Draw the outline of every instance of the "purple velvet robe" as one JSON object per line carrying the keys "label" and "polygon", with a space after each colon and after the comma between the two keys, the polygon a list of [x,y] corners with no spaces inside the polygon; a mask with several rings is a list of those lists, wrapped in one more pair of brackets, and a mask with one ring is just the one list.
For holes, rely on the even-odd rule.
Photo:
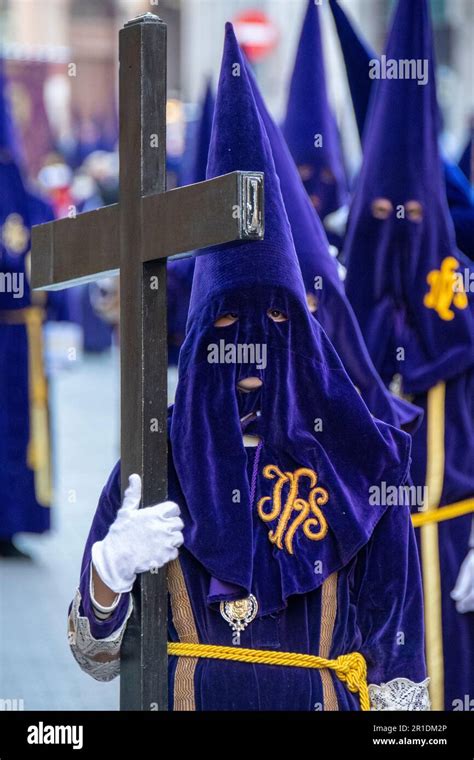
{"label": "purple velvet robe", "polygon": [[[278,612],[258,617],[241,633],[240,646],[260,649],[308,653],[333,658],[354,651],[363,652],[368,664],[368,683],[380,684],[401,677],[420,683],[426,676],[423,649],[423,630],[420,624],[421,592],[418,555],[408,509],[403,506],[388,509],[375,528],[373,534],[352,560],[322,585],[309,593],[290,596],[286,607]],[[284,710],[307,711],[330,709],[359,710],[359,699],[333,674],[328,675],[319,670],[239,663],[201,659],[196,664],[192,675],[193,692],[187,695],[186,708],[201,710]],[[210,575],[185,546],[180,550],[179,563],[185,586],[185,594],[174,579],[170,584],[169,641],[189,640],[189,631],[195,630],[200,643],[232,645],[232,630],[219,611],[218,599],[209,603]],[[114,614],[105,621],[98,620],[93,612],[89,591],[89,578],[92,544],[105,536],[120,505],[120,470],[117,464],[102,492],[87,542],[82,563],[80,586],[82,601],[81,613],[88,617],[94,638],[106,638],[123,623],[128,606],[128,595],[123,595]],[[178,657],[169,658],[169,709],[183,709],[183,674],[177,669]],[[184,498],[174,470],[171,452],[169,464],[169,497],[182,506]],[[254,513],[254,525],[263,541],[268,541],[266,528]],[[246,449],[249,478],[253,467],[256,449]],[[169,567],[169,577],[175,578],[177,569]]]}

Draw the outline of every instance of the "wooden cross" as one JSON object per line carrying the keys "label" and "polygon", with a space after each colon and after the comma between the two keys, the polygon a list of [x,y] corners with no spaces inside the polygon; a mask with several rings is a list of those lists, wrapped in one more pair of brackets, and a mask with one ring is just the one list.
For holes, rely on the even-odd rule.
{"label": "wooden cross", "polygon": [[[263,239],[263,174],[237,171],[211,180],[166,192],[166,24],[155,15],[147,13],[127,23],[119,34],[120,203],[79,215],[34,227],[32,233],[32,288],[45,290],[66,287],[120,271],[121,395],[121,473],[123,490],[131,473],[136,472],[143,478],[142,505],[150,505],[167,499],[167,341],[166,318],[166,260],[184,253],[241,239]],[[121,710],[168,709],[167,626],[167,580],[164,568],[157,573],[141,574],[134,589],[134,613],[129,622],[121,653]]]}

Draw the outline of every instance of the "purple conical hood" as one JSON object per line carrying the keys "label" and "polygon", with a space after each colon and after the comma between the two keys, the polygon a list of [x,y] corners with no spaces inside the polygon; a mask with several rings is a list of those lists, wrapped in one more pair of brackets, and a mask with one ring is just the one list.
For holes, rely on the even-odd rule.
{"label": "purple conical hood", "polygon": [[212,87],[211,80],[209,80],[206,86],[200,110],[200,115],[189,138],[189,146],[184,159],[186,165],[183,171],[182,184],[191,184],[202,181],[206,179],[206,171],[211,134],[215,103],[215,99]]}
{"label": "purple conical hood", "polygon": [[337,126],[328,101],[318,9],[313,0],[309,0],[307,10],[303,24],[290,86],[286,117],[283,126],[283,133],[302,177],[306,189],[313,204],[322,218],[341,207],[347,200],[347,187]]}
{"label": "purple conical hood", "polygon": [[[362,139],[365,125],[369,117],[369,107],[371,103],[372,93],[378,81],[370,78],[369,73],[378,56],[369,46],[351,24],[350,20],[336,0],[330,0],[330,4],[334,17],[345,64],[352,101],[360,138]],[[470,259],[474,259],[474,242],[473,238],[474,220],[474,206],[469,187],[465,186],[452,164],[444,160],[444,174],[448,204],[453,221],[456,235],[456,240],[459,247]]]}
{"label": "purple conical hood", "polygon": [[207,85],[202,106],[197,136],[197,142],[194,167],[194,173],[193,182],[199,182],[205,180],[210,142],[211,138],[215,103],[215,97],[212,88],[211,80]]}
{"label": "purple conical hood", "polygon": [[[382,75],[378,82],[377,99],[372,116],[365,147],[361,181],[365,181],[368,172],[371,181],[382,194],[405,192],[409,190],[416,196],[428,188],[442,196],[441,163],[439,159],[438,136],[439,119],[435,84],[433,43],[428,8],[425,0],[401,0],[397,8],[384,57],[374,60],[371,75],[376,80],[379,68]],[[383,78],[390,75],[388,67],[393,60],[397,65],[410,61],[409,78]],[[408,68],[396,72],[405,74]]]}
{"label": "purple conical hood", "polygon": [[366,42],[356,31],[345,12],[336,0],[329,0],[335,23],[342,51],[359,134],[361,139],[368,111],[373,81],[369,76],[370,61],[377,59],[377,54],[370,48]]}
{"label": "purple conical hood", "polygon": [[250,67],[248,67],[248,73],[257,107],[269,140],[284,202],[291,228],[296,251],[301,269],[306,292],[315,293],[315,277],[325,277],[337,290],[344,291],[338,273],[337,263],[329,251],[329,243],[321,221],[314,209],[306,192],[280,128],[275,123],[266,106]]}
{"label": "purple conical hood", "polygon": [[189,316],[212,297],[227,292],[255,285],[264,286],[280,286],[288,290],[301,301],[305,301],[302,278],[284,205],[268,139],[256,106],[244,60],[232,26],[229,22],[226,26],[224,49],[213,124],[206,177],[210,178],[238,170],[265,172],[265,239],[261,241],[244,241],[225,245],[198,258],[196,262]]}

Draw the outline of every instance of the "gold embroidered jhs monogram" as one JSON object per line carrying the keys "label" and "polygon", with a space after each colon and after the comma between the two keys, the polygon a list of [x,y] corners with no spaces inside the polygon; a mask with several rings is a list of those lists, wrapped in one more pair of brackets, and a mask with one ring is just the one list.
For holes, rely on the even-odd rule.
{"label": "gold embroidered jhs monogram", "polygon": [[[265,522],[271,522],[279,517],[276,529],[270,530],[268,536],[270,541],[280,549],[284,546],[289,553],[293,554],[293,540],[296,532],[301,525],[304,535],[311,541],[320,541],[326,536],[328,529],[327,523],[323,514],[319,507],[327,503],[329,498],[327,490],[317,485],[318,477],[316,472],[308,468],[300,468],[293,472],[283,472],[275,465],[264,466],[263,473],[264,477],[271,480],[277,478],[272,495],[263,497],[258,501],[257,510],[260,518]],[[307,500],[299,495],[300,482],[304,477],[309,479],[309,492]],[[288,489],[286,500],[282,505],[282,495],[285,485]],[[290,521],[294,514],[294,520]]]}
{"label": "gold embroidered jhs monogram", "polygon": [[454,256],[448,256],[442,262],[439,270],[431,270],[428,274],[426,278],[431,290],[424,296],[424,305],[435,310],[441,319],[446,321],[450,321],[455,317],[455,312],[450,308],[452,304],[459,309],[465,309],[468,305],[468,299],[456,274],[456,270],[460,264]]}

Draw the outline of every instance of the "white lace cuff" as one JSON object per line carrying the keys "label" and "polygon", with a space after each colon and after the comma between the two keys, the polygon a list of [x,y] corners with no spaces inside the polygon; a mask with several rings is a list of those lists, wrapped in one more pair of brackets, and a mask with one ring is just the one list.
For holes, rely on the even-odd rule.
{"label": "white lace cuff", "polygon": [[428,689],[429,677],[422,682],[417,683],[405,678],[397,678],[379,685],[369,684],[369,694],[372,711],[429,711],[431,708]]}
{"label": "white lace cuff", "polygon": [[95,639],[92,635],[88,618],[79,614],[81,595],[79,589],[77,589],[68,619],[68,639],[72,653],[82,670],[98,681],[110,681],[118,675],[120,670],[120,649],[127,622],[131,614],[133,607],[132,596],[130,599],[127,614],[120,628],[104,639]]}

